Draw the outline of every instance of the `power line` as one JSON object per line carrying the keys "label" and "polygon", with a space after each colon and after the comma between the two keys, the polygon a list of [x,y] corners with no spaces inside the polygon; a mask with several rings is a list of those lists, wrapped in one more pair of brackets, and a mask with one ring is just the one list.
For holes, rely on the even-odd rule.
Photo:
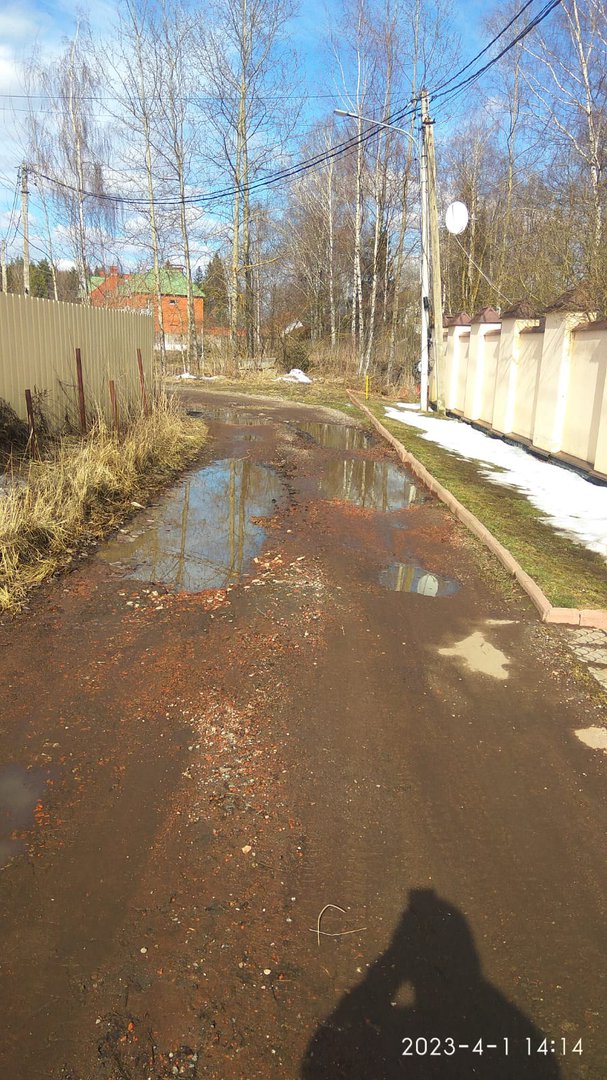
{"label": "power line", "polygon": [[5,238],[6,248],[10,246],[15,238],[16,232],[11,239],[8,239],[13,225],[13,221],[17,203],[19,188],[18,179],[14,184],[14,191],[13,204],[10,213],[8,225]]}
{"label": "power line", "polygon": [[[560,5],[561,0],[550,0],[540,11],[536,17],[532,20],[497,54],[477,71],[458,83],[449,90],[440,88],[432,93],[434,102],[444,99],[451,101],[480,78],[543,21]],[[490,46],[499,38],[501,34],[496,36]],[[519,14],[525,9],[523,8]]]}
{"label": "power line", "polygon": [[527,0],[523,7],[519,9],[509,21],[495,37],[461,69],[447,80],[435,87],[431,94],[434,98],[444,88],[457,79],[493,47],[497,42],[520,17],[536,0]]}
{"label": "power line", "polygon": [[[374,125],[367,131],[342,142],[303,161],[272,174],[261,177],[247,184],[184,197],[180,199],[173,197],[166,199],[160,198],[154,201],[157,207],[167,209],[177,209],[183,204],[191,206],[203,206],[226,198],[237,193],[252,192],[271,186],[283,180],[291,179],[323,163],[355,149],[382,131],[385,124],[400,123],[409,116],[415,115],[416,107],[391,115],[384,120]],[[148,205],[144,195],[140,198],[114,195],[103,193],[96,193],[81,189],[43,173],[34,166],[29,167],[40,178],[64,189],[100,200],[113,202],[117,205],[129,206],[135,209]]]}
{"label": "power line", "polygon": [[[384,126],[397,124],[416,113],[417,102],[414,98],[412,110],[408,107],[383,119],[367,131],[340,143],[303,161],[243,185],[239,185],[196,195],[186,196],[182,199],[173,198],[159,198],[154,204],[160,209],[178,209],[181,205],[196,206],[206,206],[239,193],[251,193],[269,188],[283,181],[290,180],[320,165],[350,152],[382,132]],[[459,82],[454,82],[494,46],[529,7],[534,0],[528,0],[523,6],[479,53],[476,57],[447,80],[429,92],[432,99],[444,105],[458,96],[475,82],[545,19],[560,4],[561,0],[552,0],[541,9],[537,16],[496,55],[479,69]],[[42,179],[63,189],[102,201],[137,209],[146,206],[146,199],[86,191],[47,175],[31,166],[32,171]]]}

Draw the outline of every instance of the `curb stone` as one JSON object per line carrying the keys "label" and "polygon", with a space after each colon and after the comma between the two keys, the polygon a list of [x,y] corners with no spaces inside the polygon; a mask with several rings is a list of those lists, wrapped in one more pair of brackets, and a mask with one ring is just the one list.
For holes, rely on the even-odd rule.
{"label": "curb stone", "polygon": [[381,423],[353,392],[348,390],[348,395],[353,403],[365,414],[379,433],[389,442],[405,465],[420,479],[429,490],[445,503],[458,520],[490,550],[514,577],[532,602],[545,623],[607,630],[607,610],[579,609],[554,607],[537,584],[523,569],[510,551],[501,544],[486,527],[445,488],[432,475]]}

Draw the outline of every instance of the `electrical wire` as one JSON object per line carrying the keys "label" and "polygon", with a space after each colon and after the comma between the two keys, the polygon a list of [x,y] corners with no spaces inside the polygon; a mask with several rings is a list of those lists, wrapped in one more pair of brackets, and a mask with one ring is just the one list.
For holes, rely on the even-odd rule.
{"label": "electrical wire", "polygon": [[[200,206],[220,200],[238,193],[253,192],[259,189],[271,186],[280,181],[293,178],[325,162],[357,149],[359,145],[365,143],[383,130],[386,124],[391,125],[401,122],[408,117],[416,114],[417,105],[412,109],[405,110],[391,115],[381,122],[375,123],[366,131],[298,163],[275,173],[260,177],[248,184],[180,198],[156,199],[155,204],[159,208],[176,209],[183,205]],[[94,198],[136,208],[147,205],[146,197],[137,198],[85,191],[45,174],[30,164],[29,169],[42,179],[62,188]]]}
{"label": "electrical wire", "polygon": [[501,296],[511,306],[513,302],[506,296],[497,287],[488,277],[481,268],[463,246],[455,234],[451,234],[458,245],[467,258],[475,268],[479,274],[483,277],[497,295]]}
{"label": "electrical wire", "polygon": [[[413,99],[404,110],[390,115],[361,134],[337,144],[331,148],[294,165],[257,179],[246,185],[235,186],[196,195],[187,196],[183,199],[157,199],[154,204],[160,209],[178,209],[181,205],[206,206],[240,193],[251,193],[267,189],[283,181],[290,180],[322,164],[352,151],[365,142],[381,133],[385,126],[397,124],[416,113],[417,99]],[[529,0],[474,59],[429,93],[433,101],[441,101],[442,105],[452,100],[479,79],[496,63],[545,19],[560,4],[562,0],[551,0],[540,11],[537,16],[496,55],[479,69],[455,85],[449,86],[493,46],[513,24],[528,8],[534,0]],[[47,175],[30,165],[30,167],[40,178],[69,191],[118,205],[140,208],[146,205],[146,199],[86,191]],[[410,104],[414,105],[413,109],[408,109]]]}
{"label": "electrical wire", "polygon": [[14,185],[14,193],[13,204],[10,212],[9,221],[6,233],[5,240],[6,248],[9,248],[15,238],[16,232],[11,239],[9,239],[10,233],[13,226],[13,222],[18,198],[18,179]]}
{"label": "electrical wire", "polygon": [[433,92],[432,97],[434,102],[445,98],[451,101],[480,78],[543,21],[560,5],[561,0],[551,0],[541,10],[536,17],[532,20],[497,54],[477,71],[458,83],[449,90],[445,89]]}

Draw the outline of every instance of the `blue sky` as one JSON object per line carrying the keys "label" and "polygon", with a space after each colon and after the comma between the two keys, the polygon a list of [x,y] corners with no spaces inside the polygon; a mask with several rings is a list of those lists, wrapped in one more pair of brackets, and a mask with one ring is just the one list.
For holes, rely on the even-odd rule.
{"label": "blue sky", "polygon": [[[9,224],[14,227],[16,216],[12,214],[18,165],[23,155],[23,128],[27,102],[17,95],[23,94],[22,65],[36,46],[43,58],[51,58],[59,52],[66,37],[72,35],[82,4],[81,0],[5,0],[0,15],[0,237],[6,237]],[[304,99],[299,127],[308,130],[317,118],[343,103],[331,97],[339,90],[339,73],[332,57],[328,28],[339,24],[341,5],[332,0],[307,0],[301,6],[300,13],[291,21],[291,39],[302,58],[294,93]],[[481,20],[486,8],[480,0],[461,0],[453,13],[454,33],[459,33],[463,41],[464,60],[472,56],[486,39]],[[113,0],[100,0],[86,10],[94,34],[104,36],[113,20],[115,9]],[[32,241],[43,245],[34,198],[32,204]],[[302,136],[300,129],[292,145],[293,152],[297,155]],[[56,240],[60,256],[62,238],[59,231]],[[16,252],[19,239],[17,234],[11,250]],[[40,257],[40,252],[32,251],[32,258]]]}

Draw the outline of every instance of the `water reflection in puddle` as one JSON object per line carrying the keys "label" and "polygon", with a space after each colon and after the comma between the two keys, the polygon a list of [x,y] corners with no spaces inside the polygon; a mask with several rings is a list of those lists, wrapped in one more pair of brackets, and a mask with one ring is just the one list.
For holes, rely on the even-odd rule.
{"label": "water reflection in puddle", "polygon": [[453,580],[429,571],[417,564],[395,562],[380,573],[379,581],[384,587],[392,591],[407,592],[432,597],[442,597],[452,595],[458,591],[460,587],[459,583]]}
{"label": "water reflection in puddle", "polygon": [[388,462],[363,459],[348,459],[329,463],[324,469],[320,485],[321,496],[328,499],[346,500],[360,507],[382,512],[388,512],[404,509],[423,498],[409,476],[396,466]]}
{"label": "water reflection in puddle", "polygon": [[244,426],[259,426],[269,422],[269,417],[263,414],[254,414],[244,408],[240,409],[234,406],[229,407],[219,406],[209,406],[199,410],[189,410],[189,416],[198,417],[211,421],[218,421],[226,424]]}
{"label": "water reflection in puddle", "polygon": [[15,838],[13,834],[34,827],[34,809],[44,794],[48,777],[42,770],[28,770],[18,765],[0,766],[0,866],[5,866],[14,856],[23,852],[26,846],[23,840]]}
{"label": "water reflection in puddle", "polygon": [[366,448],[372,441],[372,436],[361,428],[345,425],[316,422],[307,422],[305,423],[297,423],[296,428],[298,433],[303,432],[312,438],[316,444],[324,448],[350,450]]}
{"label": "water reflection in puddle", "polygon": [[128,575],[137,579],[164,583],[181,590],[196,591],[227,586],[246,570],[250,561],[261,549],[265,536],[264,526],[251,519],[269,517],[283,493],[283,486],[278,476],[270,470],[241,459],[226,459],[202,468],[177,488],[152,511],[150,524],[140,533],[134,531],[128,538],[118,537],[100,549],[99,554],[112,564],[122,566]]}

